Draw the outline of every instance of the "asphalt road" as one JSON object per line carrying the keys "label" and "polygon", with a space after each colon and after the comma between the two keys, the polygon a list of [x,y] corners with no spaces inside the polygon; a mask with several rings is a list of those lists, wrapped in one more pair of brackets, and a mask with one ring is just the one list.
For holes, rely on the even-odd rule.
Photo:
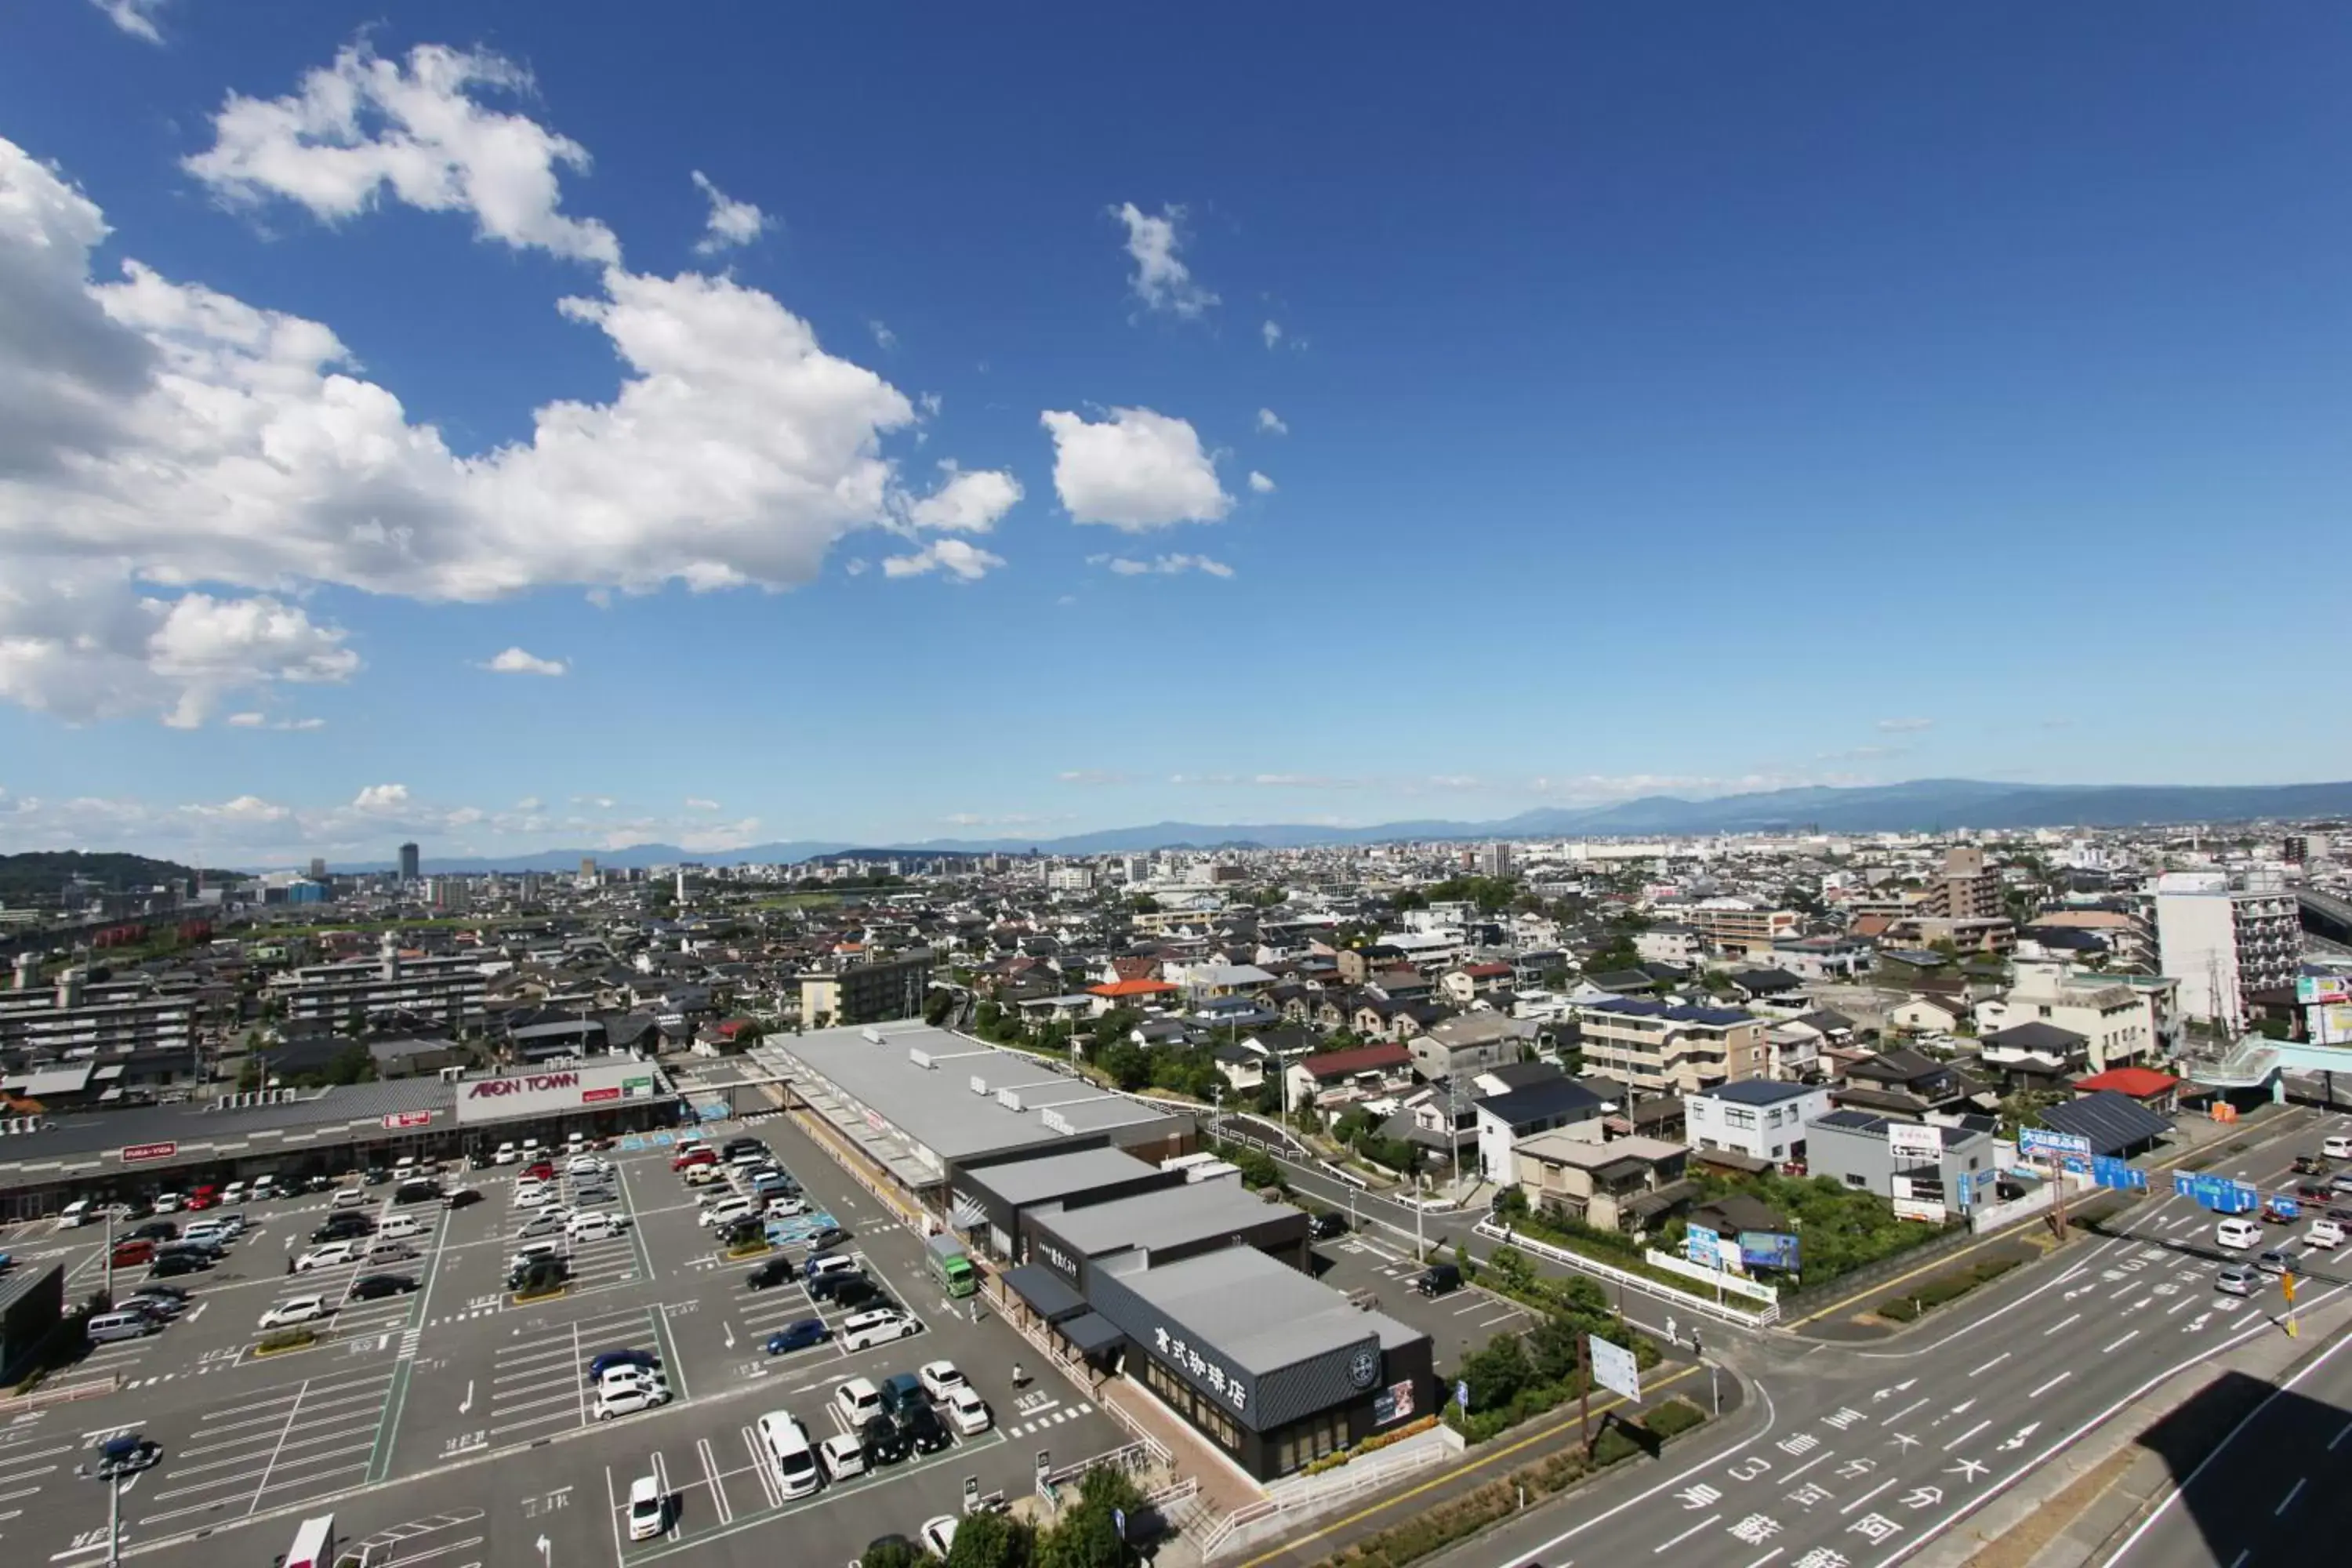
{"label": "asphalt road", "polygon": [[[2284,1331],[2284,1300],[2275,1285],[2251,1300],[2217,1293],[2212,1278],[2233,1256],[2213,1246],[2211,1216],[2160,1192],[2126,1213],[2115,1236],[2077,1244],[2062,1261],[1988,1289],[1888,1349],[1795,1348],[1786,1337],[1728,1346],[1727,1360],[1749,1375],[1756,1398],[1736,1426],[1673,1452],[1667,1464],[1611,1479],[1440,1560],[1451,1568],[1506,1568],[1651,1561],[1742,1568],[1886,1568],[1937,1538],[2177,1370]],[[2333,1331],[2352,1316],[2345,1270],[2326,1263],[2299,1290],[2297,1310],[2315,1334]],[[2320,1118],[2299,1116],[2242,1157],[2247,1175],[2272,1185],[2297,1150],[2317,1142]],[[2294,1478],[2290,1475],[2258,1494],[2274,1502]],[[2344,1131],[2352,1121],[2336,1116],[2326,1130]]]}
{"label": "asphalt road", "polygon": [[[118,1393],[57,1405],[0,1427],[0,1550],[74,1568],[95,1568],[105,1557],[106,1489],[74,1473],[103,1437],[136,1430],[164,1444],[164,1462],[121,1489],[121,1518],[128,1551],[171,1564],[244,1566],[277,1556],[303,1516],[332,1510],[342,1536],[401,1540],[402,1561],[430,1557],[437,1567],[538,1563],[543,1536],[550,1563],[635,1565],[683,1554],[698,1564],[848,1561],[871,1539],[956,1510],[967,1476],[986,1491],[1025,1491],[1038,1450],[1062,1464],[1119,1447],[1125,1433],[1074,1389],[1044,1380],[1015,1391],[1008,1369],[1025,1348],[1008,1328],[943,1298],[923,1267],[919,1241],[780,1117],[751,1127],[854,1237],[846,1245],[926,1326],[921,1334],[850,1355],[831,1342],[772,1360],[761,1349],[767,1331],[796,1318],[841,1316],[791,1286],[753,1293],[740,1283],[749,1263],[722,1263],[659,1145],[618,1153],[623,1203],[635,1222],[618,1238],[577,1248],[572,1288],[553,1300],[519,1304],[500,1288],[517,1223],[504,1169],[470,1173],[488,1201],[435,1218],[412,1262],[423,1288],[412,1295],[343,1306],[326,1342],[307,1351],[257,1359],[256,1320],[268,1304],[302,1289],[340,1299],[352,1267],[287,1278],[285,1267],[326,1210],[324,1196],[247,1207],[257,1226],[214,1272],[185,1278],[197,1304],[163,1335],[100,1349],[73,1376],[110,1369],[125,1380]],[[934,1358],[954,1360],[992,1406],[996,1426],[942,1451],[786,1504],[772,1490],[747,1437],[761,1412],[788,1408],[819,1438],[836,1431],[828,1395],[843,1377],[908,1372]],[[640,1347],[660,1354],[676,1398],[663,1408],[597,1423],[581,1369],[597,1350]],[[677,1504],[667,1536],[632,1546],[618,1525],[632,1479],[658,1475]],[[66,1232],[12,1244],[19,1255],[53,1251],[73,1261],[76,1292],[95,1285],[96,1235]]]}

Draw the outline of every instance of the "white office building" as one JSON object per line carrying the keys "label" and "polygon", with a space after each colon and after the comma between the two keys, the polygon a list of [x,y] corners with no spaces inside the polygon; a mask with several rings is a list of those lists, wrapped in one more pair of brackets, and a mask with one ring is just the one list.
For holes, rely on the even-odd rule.
{"label": "white office building", "polygon": [[2179,983],[2179,1007],[2184,1017],[2210,1019],[2232,1036],[2245,1029],[2252,993],[2293,984],[2300,960],[2302,939],[2294,896],[2269,879],[2252,888],[2233,888],[2227,874],[2220,871],[2169,872],[2158,879],[2155,903],[2160,972]]}

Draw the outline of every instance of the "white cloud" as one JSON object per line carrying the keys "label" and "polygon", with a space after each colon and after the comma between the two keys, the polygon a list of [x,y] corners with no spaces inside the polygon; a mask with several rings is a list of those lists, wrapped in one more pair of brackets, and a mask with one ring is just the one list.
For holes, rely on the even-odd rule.
{"label": "white cloud", "polygon": [[1009,473],[993,470],[961,471],[951,462],[940,465],[947,477],[934,493],[907,505],[906,519],[917,528],[929,530],[986,532],[1024,497],[1023,488]]}
{"label": "white cloud", "polygon": [[1287,424],[1269,408],[1260,407],[1256,418],[1256,429],[1260,434],[1288,435]]}
{"label": "white cloud", "polygon": [[1075,413],[1046,410],[1040,416],[1055,446],[1055,483],[1061,500],[1076,523],[1102,523],[1129,531],[1143,531],[1186,521],[1214,521],[1225,517],[1234,501],[1221,488],[1214,464],[1190,422],[1143,408],[1113,408],[1108,421],[1090,422]]}
{"label": "white cloud", "polygon": [[538,812],[543,808],[544,803],[541,798],[534,795],[523,797],[516,803],[516,809],[527,813]]}
{"label": "white cloud", "polygon": [[1253,493],[1263,495],[1273,493],[1276,488],[1275,481],[1263,472],[1253,470],[1247,476],[1247,486]]}
{"label": "white cloud", "polygon": [[1883,745],[1864,745],[1838,751],[1817,753],[1816,761],[1864,762],[1878,760],[1905,754],[1905,748]]}
{"label": "white cloud", "polygon": [[1260,331],[1265,346],[1270,351],[1278,347],[1284,336],[1284,330],[1276,321],[1266,320],[1262,324]]}
{"label": "white cloud", "polygon": [[1170,775],[1169,783],[1175,785],[1293,789],[1350,789],[1360,787],[1364,781],[1318,774],[1263,773],[1253,774],[1213,773]]}
{"label": "white cloud", "polygon": [[168,0],[90,0],[90,4],[104,14],[120,30],[151,44],[161,45],[163,41],[155,19]]}
{"label": "white cloud", "polygon": [[957,538],[938,539],[912,554],[887,557],[883,563],[885,575],[893,578],[919,575],[939,571],[962,581],[974,581],[1005,563],[1004,559]]}
{"label": "white cloud", "polygon": [[243,711],[227,715],[225,721],[229,726],[246,728],[265,728],[268,723],[267,715],[257,711]]}
{"label": "white cloud", "polygon": [[408,787],[402,783],[364,786],[352,803],[352,809],[368,813],[388,813],[399,811],[407,805],[411,795]]}
{"label": "white cloud", "polygon": [[887,324],[878,319],[867,321],[867,326],[877,346],[887,352],[895,348],[898,342],[897,335]]}
{"label": "white cloud", "polygon": [[327,721],[314,717],[301,717],[271,721],[264,712],[248,710],[227,714],[223,721],[233,728],[265,729],[285,731],[308,731],[324,728]]}
{"label": "white cloud", "polygon": [[1926,731],[1933,726],[1934,721],[1925,718],[1895,718],[1877,721],[1875,727],[1882,731],[1894,732],[1913,732]]}
{"label": "white cloud", "polygon": [[688,797],[683,804],[689,809],[700,811],[716,811],[720,809],[720,804],[716,801],[703,798]]}
{"label": "white cloud", "polygon": [[695,247],[697,254],[710,255],[754,242],[772,222],[756,205],[730,198],[698,169],[691,172],[692,182],[711,204],[705,233]]}
{"label": "white cloud", "polygon": [[[765,292],[694,271],[662,279],[606,266],[594,290],[559,303],[564,317],[603,333],[623,367],[609,402],[553,402],[535,411],[528,437],[466,455],[359,373],[327,325],[252,305],[125,259],[115,280],[93,280],[89,258],[109,231],[98,205],[16,145],[0,140],[0,296],[17,307],[0,321],[0,697],[74,721],[151,710],[193,723],[240,684],[347,679],[359,663],[341,633],[279,595],[322,584],[427,600],[486,600],[551,584],[589,592],[793,586],[815,578],[832,544],[854,530],[987,517],[1013,482],[966,475],[954,495],[914,499],[879,444],[916,418],[908,399],[871,371],[824,352],[810,326]],[[590,259],[617,259],[609,232],[562,215],[555,174],[584,161],[577,146],[518,115],[484,111],[468,94],[529,85],[521,72],[493,57],[425,47],[397,65],[352,49],[283,100],[230,100],[192,169],[236,199],[282,196],[331,221],[352,216],[383,197],[472,215],[487,237]]]}
{"label": "white cloud", "polygon": [[498,673],[522,674],[548,677],[563,676],[569,669],[565,660],[539,658],[518,647],[510,647],[479,666],[483,669]]}
{"label": "white cloud", "polygon": [[1137,782],[1135,775],[1112,770],[1084,769],[1065,771],[1056,775],[1059,782],[1087,786],[1102,786],[1131,784]]}
{"label": "white cloud", "polygon": [[421,44],[404,63],[380,58],[362,44],[341,50],[332,66],[306,72],[296,93],[270,100],[232,93],[214,119],[215,146],[184,160],[186,168],[228,203],[255,205],[275,196],[298,203],[326,222],[350,218],[373,206],[383,192],[422,210],[470,212],[482,237],[606,265],[619,264],[620,244],[603,223],[562,215],[558,169],[586,170],[591,160],[583,147],[521,115],[488,110],[474,100],[478,90],[528,96],[534,89],[528,71],[495,54]]}
{"label": "white cloud", "polygon": [[1199,318],[1207,309],[1218,303],[1218,297],[1199,285],[1177,253],[1181,243],[1176,227],[1185,215],[1181,206],[1164,205],[1160,216],[1149,216],[1130,202],[1109,209],[1127,229],[1126,251],[1136,266],[1129,281],[1134,293],[1148,310],[1171,313],[1188,320]]}
{"label": "white cloud", "polygon": [[1149,561],[1108,555],[1094,555],[1087,558],[1088,564],[1104,566],[1115,574],[1128,576],[1149,574],[1175,574],[1194,571],[1220,578],[1232,578],[1235,574],[1230,565],[1205,556],[1187,553],[1161,554]]}

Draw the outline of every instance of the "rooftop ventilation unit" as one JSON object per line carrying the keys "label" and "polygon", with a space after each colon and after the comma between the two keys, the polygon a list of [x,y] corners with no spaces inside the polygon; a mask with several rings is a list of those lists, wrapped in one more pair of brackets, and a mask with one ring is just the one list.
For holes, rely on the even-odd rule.
{"label": "rooftop ventilation unit", "polygon": [[997,1101],[1005,1108],[1015,1112],[1021,1112],[1024,1108],[1018,1092],[1009,1089],[1000,1089],[995,1095]]}
{"label": "rooftop ventilation unit", "polygon": [[910,1047],[908,1051],[908,1058],[915,1066],[925,1070],[936,1070],[933,1058],[929,1053],[919,1048]]}
{"label": "rooftop ventilation unit", "polygon": [[861,1037],[869,1043],[878,1045],[885,1044],[885,1037],[880,1030],[869,1026],[861,1029]]}
{"label": "rooftop ventilation unit", "polygon": [[972,1075],[970,1079],[970,1086],[973,1093],[985,1096],[990,1092],[988,1085],[984,1078],[979,1075]]}

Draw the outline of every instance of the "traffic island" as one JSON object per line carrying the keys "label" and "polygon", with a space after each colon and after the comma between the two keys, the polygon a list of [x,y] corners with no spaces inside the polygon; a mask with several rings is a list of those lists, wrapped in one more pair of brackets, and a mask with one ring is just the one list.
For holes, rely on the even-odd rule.
{"label": "traffic island", "polygon": [[1885,1321],[1904,1325],[2001,1277],[2021,1264],[2017,1257],[1995,1257],[1924,1279],[1897,1295],[1880,1301],[1874,1310],[1874,1315]]}
{"label": "traffic island", "polygon": [[257,1341],[251,1354],[257,1359],[310,1349],[320,1342],[320,1336],[310,1328],[297,1328],[274,1331]]}
{"label": "traffic island", "polygon": [[510,1300],[511,1305],[523,1306],[559,1299],[565,1295],[569,1285],[558,1284],[552,1287],[512,1294]]}
{"label": "traffic island", "polygon": [[728,1261],[739,1261],[768,1253],[775,1250],[771,1243],[763,1239],[740,1244],[724,1250],[721,1257]]}

